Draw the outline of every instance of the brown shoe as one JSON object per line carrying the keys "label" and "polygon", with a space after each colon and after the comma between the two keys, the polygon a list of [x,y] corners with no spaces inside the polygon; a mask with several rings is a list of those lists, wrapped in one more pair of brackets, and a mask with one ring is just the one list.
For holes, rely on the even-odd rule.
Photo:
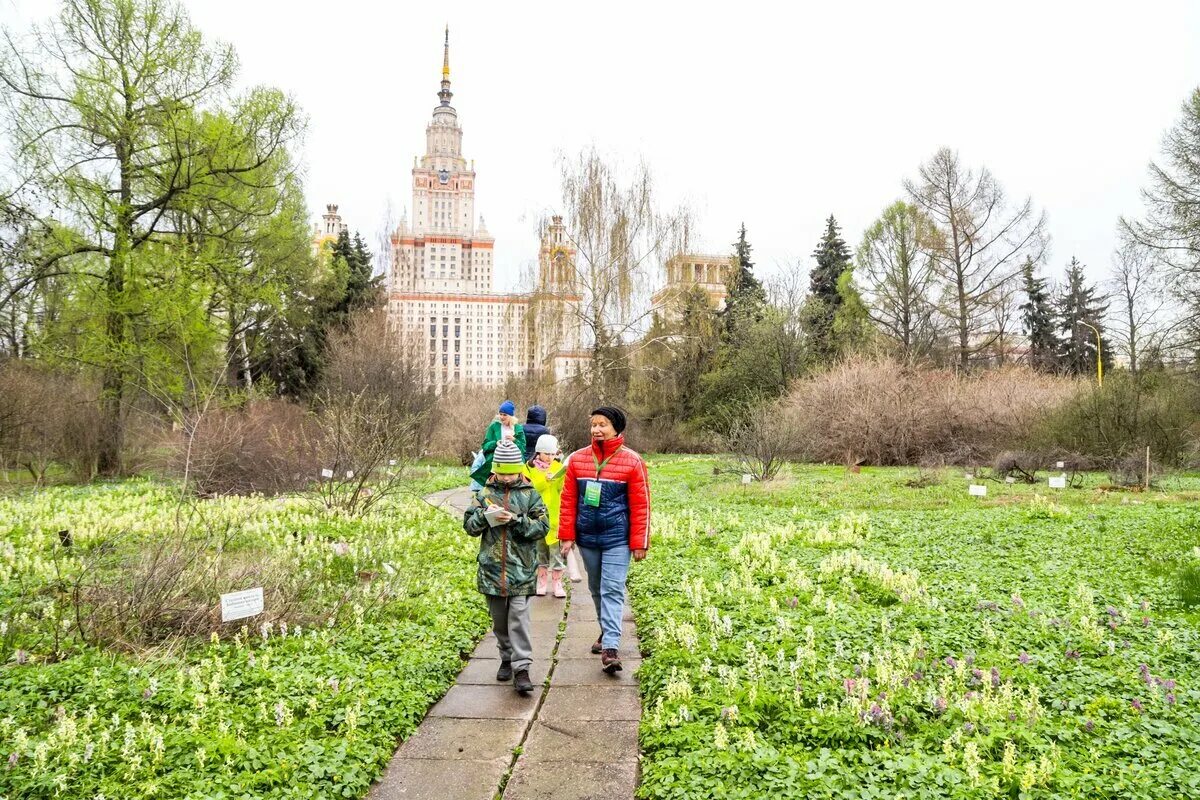
{"label": "brown shoe", "polygon": [[597,639],[591,646],[591,653],[595,655],[600,655],[602,651],[602,643],[601,639]]}
{"label": "brown shoe", "polygon": [[527,669],[516,670],[513,682],[514,689],[521,694],[527,694],[534,689],[534,685],[531,680]]}
{"label": "brown shoe", "polygon": [[604,672],[611,675],[623,669],[617,649],[603,649],[601,658],[602,668]]}

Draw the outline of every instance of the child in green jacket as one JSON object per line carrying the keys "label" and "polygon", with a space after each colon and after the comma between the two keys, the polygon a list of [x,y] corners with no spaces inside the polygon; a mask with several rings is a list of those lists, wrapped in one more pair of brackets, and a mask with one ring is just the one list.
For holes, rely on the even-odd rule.
{"label": "child in green jacket", "polygon": [[501,660],[496,680],[513,680],[514,688],[523,695],[533,690],[528,671],[532,662],[530,596],[535,594],[538,561],[537,546],[547,535],[550,527],[547,510],[538,493],[524,476],[523,453],[513,441],[503,439],[495,448],[491,476],[484,487],[475,494],[464,516],[464,527],[469,535],[481,537],[477,574],[477,588],[487,599]]}
{"label": "child in green jacket", "polygon": [[515,415],[515,406],[512,401],[506,400],[499,407],[497,416],[488,427],[481,449],[484,459],[480,465],[471,472],[471,479],[480,485],[485,484],[492,472],[492,461],[494,452],[499,443],[506,440],[513,441],[523,453],[526,448],[526,440],[523,426],[517,422]]}

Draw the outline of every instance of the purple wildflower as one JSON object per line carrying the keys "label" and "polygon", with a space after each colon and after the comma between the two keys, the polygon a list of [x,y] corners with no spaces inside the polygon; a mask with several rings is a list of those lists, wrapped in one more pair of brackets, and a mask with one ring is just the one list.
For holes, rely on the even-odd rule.
{"label": "purple wildflower", "polygon": [[17,764],[19,760],[19,755],[17,751],[13,751],[8,758],[7,764],[9,769],[14,768]]}
{"label": "purple wildflower", "polygon": [[1081,653],[1077,650],[1071,650],[1066,651],[1066,658],[1074,660],[1081,658]]}
{"label": "purple wildflower", "polygon": [[18,665],[23,665],[28,663],[28,653],[22,649],[18,649],[15,654],[15,660]]}
{"label": "purple wildflower", "polygon": [[788,607],[794,609],[798,606],[799,602],[798,597],[793,596],[788,599],[787,602]]}
{"label": "purple wildflower", "polygon": [[1108,622],[1108,626],[1111,630],[1116,631],[1118,630],[1118,623],[1115,619]]}
{"label": "purple wildflower", "polygon": [[1016,720],[1016,714],[1013,712],[1009,712],[1008,715],[1008,721],[1011,722],[1015,722]]}
{"label": "purple wildflower", "polygon": [[1018,658],[1019,663],[1023,665],[1027,665],[1030,663],[1031,659],[1027,652],[1023,650],[1020,654]]}
{"label": "purple wildflower", "polygon": [[1085,728],[1089,733],[1093,731],[1095,726],[1093,721],[1089,719],[1085,724]]}
{"label": "purple wildflower", "polygon": [[975,701],[978,697],[978,693],[974,691],[970,691],[965,694],[965,698],[970,701]]}
{"label": "purple wildflower", "polygon": [[1001,683],[1001,677],[998,668],[993,666],[991,669],[991,683],[994,688],[998,688]]}
{"label": "purple wildflower", "polygon": [[947,657],[943,660],[946,666],[952,669],[957,669],[958,664],[956,660],[952,657]]}
{"label": "purple wildflower", "polygon": [[927,657],[927,653],[925,648],[920,648],[917,652],[917,658],[923,661]]}
{"label": "purple wildflower", "polygon": [[1148,600],[1143,600],[1140,604],[1140,610],[1145,611],[1149,609],[1150,605]]}
{"label": "purple wildflower", "polygon": [[1141,621],[1143,626],[1145,627],[1149,627],[1151,623],[1150,619],[1148,616],[1144,616]]}
{"label": "purple wildflower", "polygon": [[1109,616],[1115,618],[1120,616],[1119,611],[1114,607],[1110,605],[1106,609],[1106,611]]}
{"label": "purple wildflower", "polygon": [[1014,593],[1011,598],[1013,606],[1019,609],[1023,609],[1025,606],[1023,599],[1018,593]]}
{"label": "purple wildflower", "polygon": [[981,670],[977,668],[972,670],[972,683],[982,683],[983,674]]}
{"label": "purple wildflower", "polygon": [[974,658],[973,654],[967,654],[965,658],[965,662],[967,666],[973,666],[974,662]]}
{"label": "purple wildflower", "polygon": [[1174,705],[1176,702],[1176,696],[1173,692],[1166,694],[1165,698],[1168,705]]}
{"label": "purple wildflower", "polygon": [[1152,683],[1152,678],[1150,670],[1146,663],[1141,663],[1139,666],[1139,671],[1142,681],[1149,685]]}
{"label": "purple wildflower", "polygon": [[919,682],[923,680],[923,671],[919,669],[914,672],[912,676],[912,680]]}
{"label": "purple wildflower", "polygon": [[1131,700],[1131,705],[1134,710],[1140,713],[1144,711],[1144,707],[1142,703],[1137,699]]}
{"label": "purple wildflower", "polygon": [[853,694],[856,688],[857,681],[849,678],[844,680],[844,687],[847,694]]}
{"label": "purple wildflower", "polygon": [[945,713],[948,707],[948,704],[945,698],[939,696],[935,700],[934,705],[935,711],[938,715]]}
{"label": "purple wildflower", "polygon": [[971,735],[974,731],[974,725],[970,722],[966,722],[963,726],[963,730],[966,734]]}
{"label": "purple wildflower", "polygon": [[1176,681],[1172,679],[1168,679],[1160,682],[1165,690],[1173,692],[1176,687]]}

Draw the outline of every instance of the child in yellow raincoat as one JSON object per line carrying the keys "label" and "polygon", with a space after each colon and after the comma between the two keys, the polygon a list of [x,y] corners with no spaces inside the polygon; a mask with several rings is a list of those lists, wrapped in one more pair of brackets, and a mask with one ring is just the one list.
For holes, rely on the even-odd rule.
{"label": "child in yellow raincoat", "polygon": [[548,511],[550,526],[548,535],[538,543],[538,564],[536,588],[537,595],[544,596],[550,589],[556,598],[566,598],[563,582],[566,562],[562,555],[557,537],[561,494],[565,477],[565,469],[559,458],[559,446],[555,436],[543,433],[537,440],[533,459],[526,464],[525,474],[539,494]]}

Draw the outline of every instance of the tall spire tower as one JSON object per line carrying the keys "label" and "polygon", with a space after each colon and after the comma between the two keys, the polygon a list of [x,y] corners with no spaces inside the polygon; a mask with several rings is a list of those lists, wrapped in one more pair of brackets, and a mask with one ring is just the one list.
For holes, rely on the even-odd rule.
{"label": "tall spire tower", "polygon": [[445,29],[444,58],[442,73],[441,89],[438,94],[440,101],[440,106],[449,108],[452,95],[450,88],[449,36],[448,23]]}

